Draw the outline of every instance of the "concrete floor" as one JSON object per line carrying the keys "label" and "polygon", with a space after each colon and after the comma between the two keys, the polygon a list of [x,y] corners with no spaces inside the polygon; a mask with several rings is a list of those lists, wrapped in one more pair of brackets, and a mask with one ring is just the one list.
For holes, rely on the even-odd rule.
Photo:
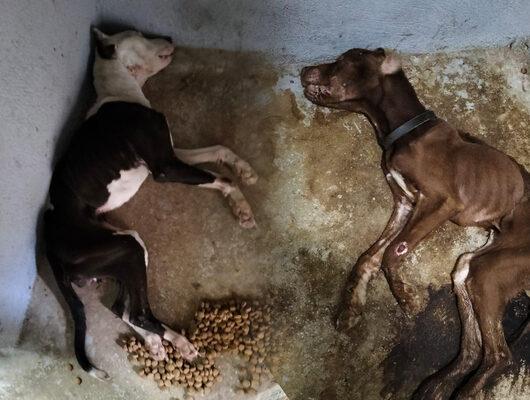
{"label": "concrete floor", "polygon": [[[234,296],[255,297],[272,302],[275,312],[276,341],[281,363],[274,375],[291,400],[336,400],[407,399],[422,379],[449,361],[458,350],[459,325],[449,276],[459,253],[479,246],[486,237],[478,230],[445,225],[415,251],[406,262],[407,280],[417,288],[419,312],[413,320],[403,317],[381,274],[370,285],[366,312],[355,334],[349,337],[337,333],[330,324],[345,278],[356,258],[376,239],[391,211],[391,197],[379,167],[381,153],[368,122],[361,116],[317,108],[303,98],[297,76],[300,65],[276,66],[256,54],[181,49],[170,67],[149,82],[145,90],[154,107],[166,113],[176,146],[186,148],[224,144],[252,163],[261,178],[256,186],[242,188],[254,210],[259,228],[249,231],[241,230],[219,193],[177,185],[160,185],[149,179],[135,198],[111,216],[115,224],[138,230],[150,251],[149,292],[155,314],[168,325],[187,326],[200,299]],[[40,280],[37,284],[19,348],[0,354],[0,397],[22,399],[145,399],[182,399],[180,392],[159,392],[155,385],[134,375],[115,339],[125,327],[96,302],[100,290],[84,290],[94,360],[114,377],[110,385],[95,382],[77,369],[68,372],[67,363],[72,362],[71,327],[50,289]],[[530,169],[530,78],[520,70],[529,66],[528,52],[524,46],[404,57],[405,68],[423,101],[438,115],[507,152]],[[485,391],[484,398],[494,400],[530,399],[530,379],[526,365],[530,360],[530,337],[514,349],[515,365]],[[524,297],[511,305],[505,322],[510,331],[530,309],[528,300]],[[232,399],[231,384],[235,378],[230,359],[226,359],[223,387],[209,399]],[[84,379],[80,386],[74,382],[77,375]]]}

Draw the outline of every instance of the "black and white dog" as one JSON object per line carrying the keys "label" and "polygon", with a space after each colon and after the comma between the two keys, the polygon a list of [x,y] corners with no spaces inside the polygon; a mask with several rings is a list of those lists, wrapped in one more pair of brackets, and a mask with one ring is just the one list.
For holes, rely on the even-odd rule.
{"label": "black and white dog", "polygon": [[94,278],[110,278],[116,281],[119,287],[118,295],[111,309],[143,337],[152,355],[161,360],[165,355],[162,339],[170,341],[187,361],[196,359],[198,352],[186,338],[163,324],[153,316],[148,302],[146,269],[148,261],[147,250],[137,232],[115,228],[105,221],[104,214],[121,206],[133,196],[150,173],[157,182],[177,182],[221,191],[227,198],[242,227],[251,229],[255,224],[251,208],[238,187],[225,178],[192,166],[199,163],[215,162],[227,164],[245,184],[254,184],[258,178],[250,165],[225,147],[219,146],[191,150],[173,149],[172,137],[164,115],[152,109],[141,89],[146,80],[171,63],[174,47],[168,38],[148,39],[138,32],[128,31],[108,36],[95,28],[96,44],[96,58],[94,68],[94,82],[97,98],[86,119],[75,134],[67,150],[55,167],[50,187],[50,208],[45,215],[45,238],[47,255],[58,285],[70,308],[75,324],[75,351],[77,359],[83,369],[99,379],[108,379],[108,373],[94,367],[87,358],[85,347],[86,320],[83,305],[71,284],[81,285]]}

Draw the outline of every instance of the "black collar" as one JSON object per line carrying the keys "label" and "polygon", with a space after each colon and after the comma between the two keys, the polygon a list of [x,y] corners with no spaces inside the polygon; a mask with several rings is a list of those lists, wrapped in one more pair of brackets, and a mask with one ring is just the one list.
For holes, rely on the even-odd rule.
{"label": "black collar", "polygon": [[425,123],[431,120],[437,119],[433,111],[427,110],[406,122],[394,130],[382,140],[382,146],[385,150],[389,150],[395,141],[399,139],[409,133],[416,128]]}

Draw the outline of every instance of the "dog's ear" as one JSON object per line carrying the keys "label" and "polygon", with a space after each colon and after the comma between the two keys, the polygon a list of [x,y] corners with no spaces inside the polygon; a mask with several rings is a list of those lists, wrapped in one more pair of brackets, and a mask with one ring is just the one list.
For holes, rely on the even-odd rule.
{"label": "dog's ear", "polygon": [[380,47],[376,49],[375,48],[374,53],[375,55],[384,57],[385,55],[385,50],[382,48]]}
{"label": "dog's ear", "polygon": [[401,62],[398,56],[394,53],[389,53],[391,54],[386,55],[381,65],[381,71],[384,75],[388,75],[393,74],[401,70],[402,66],[401,67]]}
{"label": "dog's ear", "polygon": [[94,27],[93,30],[95,38],[96,44],[96,49],[99,56],[104,59],[110,59],[115,58],[116,50],[116,46],[108,42],[109,36],[102,32],[98,29]]}
{"label": "dog's ear", "polygon": [[104,41],[109,38],[109,36],[98,29],[99,28],[93,27],[92,30],[97,41]]}

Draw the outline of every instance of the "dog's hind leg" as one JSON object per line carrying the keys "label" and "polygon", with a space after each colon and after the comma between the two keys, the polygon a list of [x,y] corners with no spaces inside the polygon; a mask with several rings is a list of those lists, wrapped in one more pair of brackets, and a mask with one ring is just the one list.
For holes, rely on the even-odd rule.
{"label": "dog's hind leg", "polygon": [[258,176],[249,163],[241,158],[228,148],[220,145],[207,147],[195,149],[179,149],[175,148],[174,151],[177,157],[184,162],[191,165],[206,163],[211,163],[224,164],[230,167],[235,174],[240,178],[243,184],[250,185],[257,183]]}
{"label": "dog's hind leg", "polygon": [[87,357],[85,345],[86,333],[86,320],[84,306],[82,302],[73,288],[71,281],[65,273],[63,262],[55,255],[53,251],[48,250],[47,256],[58,286],[69,308],[74,322],[74,349],[77,361],[84,371],[101,380],[107,380],[111,377],[104,371],[95,367]]}
{"label": "dog's hind leg", "polygon": [[166,355],[165,350],[162,344],[162,338],[169,340],[185,359],[190,361],[196,358],[198,352],[186,337],[177,333],[164,325],[154,317],[149,304],[147,289],[147,277],[148,255],[146,247],[137,232],[133,231],[123,231],[119,232],[115,232],[115,235],[125,235],[134,238],[138,245],[135,251],[131,251],[127,268],[123,269],[118,269],[117,277],[123,285],[128,295],[128,301],[124,303],[124,309],[120,317],[143,337],[150,352],[156,359],[160,360],[164,359]]}
{"label": "dog's hind leg", "polygon": [[507,303],[513,298],[529,287],[530,281],[530,248],[503,248],[489,252],[476,257],[470,264],[469,276],[466,282],[482,337],[483,349],[483,357],[479,368],[458,393],[456,399],[474,399],[487,382],[499,374],[511,361],[511,354],[503,331],[502,320]]}
{"label": "dog's hind leg", "polygon": [[[118,316],[123,319],[143,336],[150,351],[155,357],[164,358],[163,347],[160,340],[166,335],[167,329],[153,315],[150,308],[147,295],[147,278],[146,271],[148,258],[146,249],[137,233],[132,231],[125,231],[117,232],[110,229],[101,229],[97,237],[77,249],[77,258],[81,261],[70,267],[71,276],[90,277],[111,277],[123,285],[125,293],[118,293],[116,307],[112,307],[115,313],[122,305],[124,312]],[[193,346],[185,339],[177,341],[182,355],[191,359],[195,357]],[[128,297],[129,307],[125,307],[123,300],[126,292]],[[168,334],[173,338],[171,330]]]}
{"label": "dog's hind leg", "polygon": [[131,279],[127,280],[129,297],[122,318],[129,325],[142,336],[152,356],[158,360],[162,360],[166,357],[166,353],[162,343],[162,339],[169,340],[180,353],[183,358],[189,361],[193,361],[197,356],[198,352],[185,336],[181,335],[159,322],[153,315],[149,306],[147,295],[147,278],[145,272],[145,268],[142,269],[131,264],[128,273]]}
{"label": "dog's hind leg", "polygon": [[425,380],[415,392],[413,398],[415,400],[444,400],[450,398],[455,389],[472,370],[477,367],[482,355],[482,337],[474,311],[470,296],[466,287],[466,281],[468,277],[471,260],[477,255],[489,250],[494,238],[494,234],[491,230],[487,243],[475,252],[462,254],[459,258],[452,275],[457,302],[461,323],[461,341],[459,354],[452,362],[442,369]]}
{"label": "dog's hind leg", "polygon": [[120,281],[116,280],[117,287],[118,291],[115,299],[110,309],[114,314],[120,318],[122,318],[123,315],[125,311],[126,294],[125,285]]}

